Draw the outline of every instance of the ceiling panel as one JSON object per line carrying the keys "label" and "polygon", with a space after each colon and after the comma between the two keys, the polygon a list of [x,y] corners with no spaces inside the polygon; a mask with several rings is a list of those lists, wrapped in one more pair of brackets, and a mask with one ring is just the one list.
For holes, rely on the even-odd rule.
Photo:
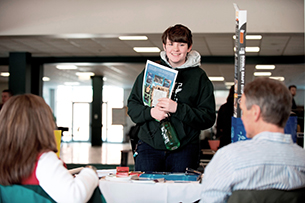
{"label": "ceiling panel", "polygon": [[230,55],[233,56],[234,54],[234,43],[233,45],[234,40],[232,39],[232,35],[229,35],[225,36],[221,36],[213,37],[215,36],[207,37],[205,39],[212,56],[226,56]]}
{"label": "ceiling panel", "polygon": [[285,49],[289,41],[290,37],[288,36],[264,36],[262,39],[261,49],[260,51],[260,55],[267,55],[276,56],[283,55]]}
{"label": "ceiling panel", "polygon": [[295,36],[293,34],[290,38],[289,42],[286,47],[283,53],[285,55],[300,55],[301,52],[302,54],[301,55],[304,55],[304,38],[303,36]]}
{"label": "ceiling panel", "polygon": [[[54,57],[73,56],[77,57],[88,56],[148,56],[159,56],[159,53],[138,53],[133,50],[133,47],[152,46],[157,46],[162,50],[161,33],[146,34],[141,33],[140,35],[147,35],[148,41],[120,41],[116,35],[80,37],[76,36],[18,36],[0,37],[0,57],[8,57],[10,52],[20,52],[26,51],[31,53],[33,57]],[[260,52],[256,53],[246,53],[246,59],[250,56],[295,56],[304,55],[304,33],[280,33],[262,34],[262,40],[246,40],[246,46],[260,46]],[[98,75],[103,75],[107,78],[106,85],[118,85],[125,88],[130,88],[137,76],[144,68],[146,64],[132,63],[104,63],[102,64],[79,65],[78,71],[91,71]],[[193,33],[193,49],[199,52],[203,57],[214,56],[225,56],[234,57],[234,42],[232,33],[224,34],[215,34]],[[301,89],[305,89],[304,80],[304,64],[295,64],[276,64],[276,69],[272,71],[272,76],[285,76],[285,84],[295,84]],[[226,79],[224,82],[214,82],[215,89],[226,89],[224,83],[225,82],[232,82],[234,74],[234,65],[230,64],[225,64],[221,62],[218,64],[202,64],[202,67],[209,76],[222,76]],[[46,64],[44,74],[52,79],[44,84],[51,85],[60,84],[79,79],[75,74],[76,71],[60,70],[56,69],[54,64]],[[246,82],[253,80],[254,65],[246,64]],[[91,81],[78,81],[83,85],[91,85]],[[8,71],[8,66],[0,66],[0,71]],[[8,79],[0,76],[0,82],[6,82],[7,84]]]}

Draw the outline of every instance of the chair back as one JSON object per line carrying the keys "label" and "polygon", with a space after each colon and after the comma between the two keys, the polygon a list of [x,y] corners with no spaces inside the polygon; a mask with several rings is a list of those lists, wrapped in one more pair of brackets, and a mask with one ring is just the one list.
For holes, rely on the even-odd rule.
{"label": "chair back", "polygon": [[261,190],[241,190],[233,191],[232,195],[228,198],[228,203],[246,203],[244,202],[251,203],[304,203],[305,201],[305,187],[303,188],[292,190],[279,190],[275,189]]}

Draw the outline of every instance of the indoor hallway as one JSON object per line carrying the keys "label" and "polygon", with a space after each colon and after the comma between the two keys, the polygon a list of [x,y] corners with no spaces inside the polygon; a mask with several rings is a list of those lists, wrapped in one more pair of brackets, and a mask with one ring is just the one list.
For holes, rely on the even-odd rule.
{"label": "indoor hallway", "polygon": [[[60,157],[66,164],[92,164],[115,165],[120,165],[121,161],[121,150],[127,150],[131,149],[131,143],[103,143],[102,146],[96,146],[92,147],[90,142],[64,142],[61,144]],[[128,158],[127,165],[134,165],[134,162],[131,150],[128,154]]]}

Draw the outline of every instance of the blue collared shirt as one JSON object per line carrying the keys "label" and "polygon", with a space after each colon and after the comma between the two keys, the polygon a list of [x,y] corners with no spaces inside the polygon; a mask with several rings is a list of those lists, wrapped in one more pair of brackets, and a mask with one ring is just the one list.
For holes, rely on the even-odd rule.
{"label": "blue collared shirt", "polygon": [[234,190],[249,190],[254,189],[258,190],[271,189],[293,189],[305,187],[305,150],[292,142],[291,135],[287,134],[266,132],[262,132],[254,137],[250,140],[236,142],[226,146],[217,151],[210,163],[206,167],[202,182],[202,189],[201,202],[214,203],[226,202]]}

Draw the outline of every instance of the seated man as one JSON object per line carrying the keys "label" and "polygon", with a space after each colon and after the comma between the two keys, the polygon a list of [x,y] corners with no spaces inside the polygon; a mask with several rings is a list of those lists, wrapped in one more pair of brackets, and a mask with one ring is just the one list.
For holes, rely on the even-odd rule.
{"label": "seated man", "polygon": [[271,189],[290,190],[305,187],[305,150],[293,143],[291,135],[284,133],[284,128],[290,114],[292,97],[288,89],[282,82],[266,78],[257,78],[245,86],[240,105],[242,112],[242,119],[246,132],[247,137],[253,139],[230,144],[218,150],[211,161],[206,168],[202,182],[202,187],[201,202],[214,203],[226,202],[234,190],[262,190]]}

